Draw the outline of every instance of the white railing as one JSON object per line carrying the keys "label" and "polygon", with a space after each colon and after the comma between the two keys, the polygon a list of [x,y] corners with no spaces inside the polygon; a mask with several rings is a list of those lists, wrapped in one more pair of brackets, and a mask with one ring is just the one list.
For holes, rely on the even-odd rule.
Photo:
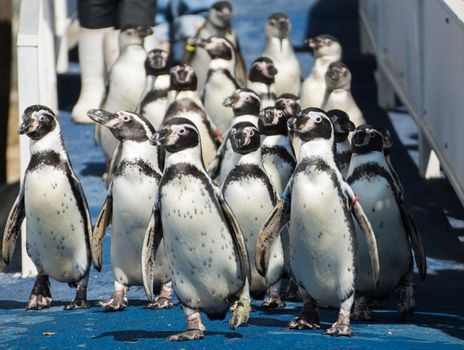
{"label": "white railing", "polygon": [[[18,89],[19,119],[24,109],[33,104],[41,104],[49,106],[53,111],[58,111],[57,95],[56,58],[62,43],[65,43],[67,49],[67,40],[62,40],[66,35],[66,25],[70,25],[71,21],[61,18],[65,15],[70,18],[69,13],[74,12],[68,10],[68,2],[64,0],[28,0],[21,3],[17,44]],[[25,246],[25,223],[23,224],[21,237],[22,273],[24,277],[35,275],[36,271],[35,267],[27,254]],[[30,158],[29,149],[29,140],[25,137],[20,137],[20,160],[21,182]],[[67,51],[60,63],[63,69],[67,66]],[[55,28],[59,26],[58,36]]]}
{"label": "white railing", "polygon": [[394,107],[395,94],[399,97],[415,120],[419,130],[419,173],[426,178],[431,178],[439,175],[441,167],[464,205],[464,156],[460,153],[464,148],[464,119],[462,115],[464,108],[464,100],[462,93],[464,86],[464,1],[458,0],[359,0],[361,44],[363,53],[371,53],[376,56],[379,70],[378,81],[378,104],[385,109]]}

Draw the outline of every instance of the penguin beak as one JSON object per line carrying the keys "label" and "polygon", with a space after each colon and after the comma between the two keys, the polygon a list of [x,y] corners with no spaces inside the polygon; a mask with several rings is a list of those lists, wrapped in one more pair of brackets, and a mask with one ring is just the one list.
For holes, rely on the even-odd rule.
{"label": "penguin beak", "polygon": [[206,43],[204,39],[200,38],[196,38],[192,39],[188,39],[188,44],[192,46],[197,46],[203,48],[205,47]]}
{"label": "penguin beak", "polygon": [[137,27],[137,33],[139,37],[143,39],[144,38],[152,34],[153,34],[153,30],[149,27]]}
{"label": "penguin beak", "polygon": [[271,111],[267,111],[263,110],[260,114],[260,119],[261,119],[264,126],[269,126],[273,124],[274,117]]}
{"label": "penguin beak", "polygon": [[231,107],[237,103],[239,99],[239,97],[235,95],[232,95],[223,100],[223,106],[226,107]]}
{"label": "penguin beak", "polygon": [[39,126],[37,122],[34,122],[33,118],[29,117],[24,117],[23,115],[23,121],[19,127],[18,130],[18,134],[22,135],[27,134],[36,130],[37,130],[38,126]]}
{"label": "penguin beak", "polygon": [[296,117],[292,117],[288,119],[287,123],[287,127],[290,132],[294,132],[296,129],[296,125],[297,119]]}
{"label": "penguin beak", "polygon": [[367,145],[369,140],[368,141],[368,136],[366,132],[364,132],[366,131],[361,129],[354,132],[352,139],[352,144],[357,147],[361,147]]}
{"label": "penguin beak", "polygon": [[109,123],[110,121],[116,117],[116,114],[100,109],[92,109],[87,112],[87,116],[94,121],[100,124],[105,125]]}
{"label": "penguin beak", "polygon": [[318,46],[316,44],[316,39],[312,38],[308,38],[304,40],[304,42],[309,48],[314,49]]}
{"label": "penguin beak", "polygon": [[164,128],[163,128],[158,131],[159,132],[154,133],[150,139],[150,144],[154,145],[155,146],[165,146],[166,144],[168,134],[168,130]]}

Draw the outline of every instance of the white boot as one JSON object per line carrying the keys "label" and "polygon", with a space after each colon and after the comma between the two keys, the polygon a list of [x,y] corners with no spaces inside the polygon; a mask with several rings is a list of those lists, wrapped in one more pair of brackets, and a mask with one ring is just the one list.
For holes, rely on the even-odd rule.
{"label": "white boot", "polygon": [[119,38],[120,30],[114,28],[104,33],[103,46],[104,58],[106,73],[108,75],[110,71],[112,66],[119,56]]}
{"label": "white boot", "polygon": [[103,35],[111,28],[93,29],[81,28],[79,32],[79,59],[81,75],[81,87],[80,96],[72,111],[72,120],[76,123],[94,123],[87,117],[86,113],[89,109],[100,108],[102,102],[105,95],[105,73],[103,49]]}

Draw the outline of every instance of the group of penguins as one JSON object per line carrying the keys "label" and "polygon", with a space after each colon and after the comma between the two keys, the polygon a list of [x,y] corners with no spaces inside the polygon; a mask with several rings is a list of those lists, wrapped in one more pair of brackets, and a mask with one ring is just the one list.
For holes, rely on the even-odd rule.
{"label": "group of penguins", "polygon": [[[336,336],[351,336],[350,319],[371,320],[372,309],[383,305],[391,292],[398,291],[398,309],[402,319],[411,318],[414,308],[413,254],[422,280],[426,274],[426,261],[421,238],[410,210],[405,202],[401,183],[390,161],[391,138],[387,130],[366,124],[350,92],[351,75],[347,66],[341,62],[342,48],[338,40],[326,34],[306,41],[314,53],[315,61],[311,73],[304,81],[289,38],[291,23],[284,13],[271,14],[265,25],[266,43],[262,56],[255,60],[246,75],[237,37],[230,24],[232,6],[223,0],[213,5],[197,35],[186,42],[185,64],[170,67],[169,54],[162,50],[144,51],[143,39],[151,31],[140,27],[125,28],[120,35],[120,54],[110,71],[108,95],[100,109],[89,110],[88,115],[96,124],[96,137],[103,149],[107,162],[107,197],[93,226],[83,190],[70,164],[57,118],[52,110],[38,104],[25,109],[19,131],[30,138],[31,157],[20,192],[8,218],[3,241],[3,259],[9,263],[23,219],[27,217],[27,251],[39,271],[26,309],[46,309],[51,303],[49,277],[78,288],[74,300],[65,309],[87,308],[87,284],[91,263],[100,272],[102,265],[102,242],[107,226],[111,225],[111,263],[114,275],[114,292],[110,300],[101,302],[101,306],[110,311],[123,310],[128,304],[127,291],[130,286],[143,285],[152,309],[171,308],[173,292],[181,303],[187,322],[186,332],[170,336],[170,340],[187,340],[203,338],[205,330],[200,311],[212,319],[222,319],[231,311],[229,326],[234,329],[249,319],[252,299],[264,299],[262,307],[273,308],[284,307],[284,298],[296,298],[304,302],[302,313],[288,324],[289,329],[318,329],[320,307],[339,307],[339,318],[323,333]],[[281,280],[287,280],[286,292]]]}

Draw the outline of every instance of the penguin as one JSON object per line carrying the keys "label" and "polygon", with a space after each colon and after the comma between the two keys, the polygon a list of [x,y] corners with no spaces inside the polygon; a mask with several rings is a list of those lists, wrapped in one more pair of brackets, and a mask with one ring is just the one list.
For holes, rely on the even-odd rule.
{"label": "penguin", "polygon": [[227,39],[218,37],[211,37],[208,39],[203,39],[197,42],[197,45],[202,47],[207,51],[211,58],[202,97],[206,112],[208,113],[221,132],[225,132],[234,116],[232,110],[223,105],[224,99],[231,95],[236,89],[240,87],[235,77],[234,69],[235,55],[233,46]]}
{"label": "penguin", "polygon": [[390,293],[398,289],[399,293],[398,309],[401,319],[406,320],[410,319],[413,315],[415,303],[415,293],[412,249],[421,279],[425,279],[427,270],[425,253],[420,234],[410,210],[401,199],[403,196],[397,193],[398,189],[388,163],[383,152],[384,144],[384,136],[376,127],[366,124],[357,128],[351,140],[353,153],[350,164],[347,181],[353,189],[359,196],[359,201],[366,210],[367,215],[376,233],[380,263],[380,279],[378,285],[373,284],[370,277],[372,273],[366,262],[367,258],[366,245],[363,239],[359,238],[358,256],[359,262],[359,274],[357,284],[357,298],[353,315],[355,319],[371,320],[371,300],[381,300],[387,298]]}
{"label": "penguin", "polygon": [[[238,162],[227,176],[221,189],[224,198],[232,210],[243,233],[249,257],[255,255],[257,240],[259,231],[267,216],[271,212],[277,201],[278,195],[273,186],[271,180],[264,169],[261,154],[260,139],[261,135],[255,124],[248,122],[238,122],[230,130],[230,141],[234,152],[241,156]],[[266,297],[262,307],[282,307],[286,304],[280,299],[279,291],[284,261],[281,239],[276,239],[273,245],[268,269],[265,277],[259,275],[254,264],[251,264],[250,292],[253,297],[259,299],[266,293]]]}
{"label": "penguin", "polygon": [[[129,26],[122,29],[119,36],[119,42],[120,52],[119,56],[111,68],[108,79],[108,92],[106,97],[102,104],[101,108],[108,111],[113,112],[122,110],[135,111],[144,89],[145,79],[146,75],[144,65],[147,55],[143,46],[144,38],[152,33],[151,27],[137,27]],[[101,145],[106,161],[109,164],[118,143],[110,131],[97,124],[95,130],[95,139],[97,143]],[[101,106],[95,106],[96,109]]]}
{"label": "penguin", "polygon": [[164,169],[155,203],[152,223],[147,230],[145,238],[142,257],[143,277],[145,290],[148,297],[152,299],[153,279],[152,271],[155,266],[156,253],[161,243],[163,245],[174,291],[182,305],[187,321],[187,330],[182,333],[170,336],[168,340],[191,340],[204,337],[205,326],[202,324],[199,311],[203,311],[211,319],[223,319],[232,303],[239,300],[229,322],[230,327],[234,329],[247,320],[250,312],[249,288],[250,268],[244,238],[234,215],[217,187],[213,184],[206,171],[202,161],[199,131],[193,122],[185,118],[173,118],[164,123],[161,129],[151,137],[151,142],[165,149],[167,155]]}
{"label": "penguin", "polygon": [[301,102],[302,108],[315,107],[321,108],[323,104],[326,91],[326,73],[330,64],[341,60],[342,56],[342,48],[339,41],[335,37],[325,34],[316,37],[307,39],[306,42],[311,49],[312,49],[315,60],[311,71],[309,75],[303,82],[301,92]]}
{"label": "penguin", "polygon": [[244,60],[240,49],[239,40],[236,33],[231,26],[231,22],[233,10],[232,5],[227,1],[218,1],[213,4],[209,10],[207,17],[204,23],[193,37],[188,40],[185,47],[186,51],[183,62],[193,67],[198,77],[198,91],[203,91],[207,76],[209,64],[211,59],[208,53],[203,48],[190,44],[200,39],[207,39],[213,36],[218,37],[224,37],[234,45],[235,63],[234,71],[238,81],[243,85],[246,83],[246,70]]}
{"label": "penguin", "polygon": [[147,57],[145,63],[146,78],[144,91],[141,98],[139,105],[135,111],[140,114],[148,120],[155,129],[158,129],[161,125],[163,121],[167,107],[167,96],[170,86],[170,79],[169,70],[170,68],[169,55],[165,50],[155,49],[147,53]]}
{"label": "penguin", "polygon": [[334,127],[335,149],[335,162],[344,179],[346,179],[350,163],[351,157],[351,145],[348,137],[350,133],[355,130],[355,126],[353,122],[350,121],[348,114],[343,111],[336,109],[327,112],[327,115],[333,123]]}
{"label": "penguin", "polygon": [[10,262],[23,220],[27,218],[26,233],[26,249],[38,272],[27,306],[25,310],[38,310],[50,307],[52,300],[49,278],[68,283],[72,287],[77,287],[77,293],[72,302],[64,307],[65,310],[85,309],[90,307],[87,298],[87,286],[91,262],[95,255],[91,253],[92,227],[87,202],[81,184],[74,173],[64,145],[62,132],[54,112],[48,107],[41,105],[31,105],[24,111],[18,133],[30,137],[30,151],[31,157],[17,198],[8,216],[4,232],[2,254],[6,265]]}
{"label": "penguin", "polygon": [[326,110],[337,109],[343,110],[349,115],[350,119],[356,127],[360,126],[366,122],[361,111],[355,101],[351,93],[351,73],[346,65],[341,62],[335,62],[330,65],[326,75],[326,99],[322,108]]}
{"label": "penguin", "polygon": [[218,148],[222,141],[221,134],[214,123],[206,112],[196,89],[197,85],[197,79],[193,68],[187,65],[173,67],[170,72],[171,86],[168,95],[168,108],[165,115],[164,121],[177,117],[184,117],[193,121],[199,130],[201,137],[201,143],[203,159],[207,167],[215,157]]}
{"label": "penguin", "polygon": [[[114,292],[111,300],[99,303],[108,311],[116,311],[123,310],[127,305],[127,289],[132,286],[143,285],[141,265],[141,256],[144,238],[150,219],[155,198],[161,177],[161,167],[158,149],[149,143],[149,138],[156,132],[147,119],[134,113],[122,111],[114,113],[94,109],[87,112],[88,116],[94,121],[109,129],[122,146],[119,162],[113,174],[106,199],[98,216],[93,234],[93,242],[99,254],[100,269],[102,258],[102,248],[101,243],[104,236],[106,227],[111,223],[112,228],[111,241],[111,261],[114,277]],[[164,260],[164,252],[160,252],[157,257],[154,281],[157,288],[162,287],[158,297],[149,307],[154,308],[167,308],[172,307],[170,279],[168,270]]]}
{"label": "penguin", "polygon": [[278,72],[275,78],[275,92],[277,96],[285,93],[291,93],[299,97],[302,78],[300,65],[295,53],[289,37],[291,29],[291,23],[287,15],[280,13],[273,13],[268,19],[265,26],[266,44],[263,52],[261,56],[269,57],[273,62]]}
{"label": "penguin", "polygon": [[248,74],[247,87],[248,88],[256,92],[260,96],[262,104],[262,108],[273,106],[275,102],[276,97],[274,84],[275,76],[278,72],[273,63],[271,59],[267,57],[259,57],[253,62]]}
{"label": "penguin", "polygon": [[[224,106],[233,109],[234,117],[228,129],[232,128],[236,123],[243,122],[250,122],[257,127],[258,125],[258,118],[261,107],[261,101],[259,96],[253,91],[247,88],[241,88],[236,90],[233,94],[224,100]],[[226,132],[224,136],[224,140],[218,150],[214,159],[207,168],[208,173],[213,180],[221,187],[226,177],[239,160],[239,155],[233,151],[228,132]]]}
{"label": "penguin", "polygon": [[296,164],[295,157],[293,153],[293,149],[288,136],[287,122],[289,118],[288,114],[279,108],[273,107],[267,107],[260,112],[258,124],[259,130],[263,138],[261,147],[263,166],[271,181],[274,187],[279,194],[283,192],[292,174]]}
{"label": "penguin", "polygon": [[[301,110],[301,106],[300,99],[296,96],[292,94],[282,94],[277,98],[275,103],[275,107],[279,108],[285,111],[289,117],[297,117]],[[301,144],[300,139],[294,135],[292,131],[288,129],[288,136],[292,145],[295,159],[299,159],[299,151]]]}
{"label": "penguin", "polygon": [[316,302],[340,308],[337,321],[329,328],[324,330],[324,334],[335,336],[351,336],[350,313],[354,299],[355,285],[357,274],[356,245],[356,236],[351,212],[361,224],[369,244],[373,275],[369,276],[377,283],[379,276],[379,265],[375,235],[361,206],[355,199],[355,194],[348,184],[344,181],[335,163],[334,156],[334,132],[332,123],[323,110],[316,108],[303,109],[298,118],[289,119],[289,127],[293,129],[302,140],[300,159],[289,183],[279,202],[269,216],[260,233],[255,259],[258,272],[265,275],[270,255],[270,245],[279,235],[279,231],[288,223],[290,250],[290,263],[292,274],[299,286],[304,299],[304,306],[301,314],[287,325],[291,329],[319,329],[319,316],[316,306]]}
{"label": "penguin", "polygon": [[389,130],[383,127],[377,126],[376,128],[383,136],[383,152],[391,173],[394,179],[395,185],[395,192],[398,196],[398,200],[406,205],[408,204],[404,200],[404,188],[395,169],[394,168],[391,161],[390,154],[392,146],[393,146],[391,138],[391,134]]}

